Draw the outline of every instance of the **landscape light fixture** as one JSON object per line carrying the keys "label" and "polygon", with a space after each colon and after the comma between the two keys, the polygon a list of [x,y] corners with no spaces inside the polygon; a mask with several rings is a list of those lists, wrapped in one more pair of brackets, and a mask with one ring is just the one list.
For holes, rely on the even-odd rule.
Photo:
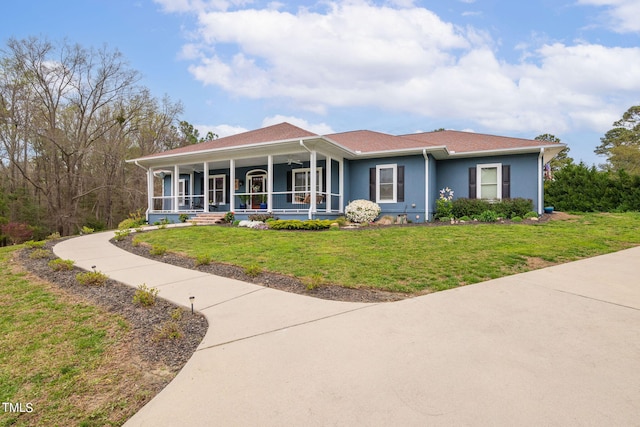
{"label": "landscape light fixture", "polygon": [[91,268],[92,268],[95,273],[96,271],[96,265],[92,265]]}
{"label": "landscape light fixture", "polygon": [[194,305],[195,296],[190,296],[189,299],[191,303],[191,312],[193,316],[194,313],[194,307],[193,303]]}

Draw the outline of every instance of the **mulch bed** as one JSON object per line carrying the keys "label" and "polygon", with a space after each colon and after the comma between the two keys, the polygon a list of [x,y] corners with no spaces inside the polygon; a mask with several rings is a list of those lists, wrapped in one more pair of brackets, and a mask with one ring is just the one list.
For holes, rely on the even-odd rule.
{"label": "mulch bed", "polygon": [[[31,259],[30,255],[34,250],[25,248],[17,253],[17,261],[27,270],[36,276],[56,286],[62,290],[124,317],[129,323],[133,347],[142,360],[176,373],[181,369],[195,351],[207,331],[208,324],[204,316],[198,313],[191,314],[189,310],[184,309],[181,320],[173,320],[171,314],[178,306],[158,297],[154,306],[143,307],[133,303],[133,299],[136,289],[110,279],[102,286],[81,285],[76,279],[76,274],[83,271],[75,267],[70,271],[54,271],[48,266],[48,262],[56,257],[51,250],[54,243],[48,242],[44,248],[50,253],[47,258]],[[183,333],[183,337],[158,339],[156,334],[157,328],[171,321],[175,321]],[[165,382],[169,383],[169,377]]]}
{"label": "mulch bed", "polygon": [[133,234],[119,241],[112,240],[111,242],[120,248],[141,256],[168,264],[247,282],[288,292],[329,300],[370,303],[375,302],[388,302],[402,300],[416,295],[372,289],[358,288],[348,288],[337,285],[322,285],[309,289],[305,283],[294,277],[275,273],[263,272],[255,276],[246,275],[244,268],[228,264],[212,262],[206,265],[196,265],[195,260],[189,257],[169,252],[159,256],[149,255],[150,246],[142,243],[136,246],[132,245]]}

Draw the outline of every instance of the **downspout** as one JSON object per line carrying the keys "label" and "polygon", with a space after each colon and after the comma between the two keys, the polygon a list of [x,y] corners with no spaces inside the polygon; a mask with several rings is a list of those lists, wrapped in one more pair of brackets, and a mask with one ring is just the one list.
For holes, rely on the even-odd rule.
{"label": "downspout", "polygon": [[[303,139],[299,141],[301,147],[302,147],[312,155],[312,150],[311,150],[305,145]],[[313,215],[312,211],[313,207],[313,203],[310,203],[310,205],[308,213],[308,219],[313,219]],[[315,191],[315,188],[313,188],[309,189],[313,192]],[[315,173],[315,171],[310,171],[310,175],[311,177],[311,173]]]}
{"label": "downspout", "polygon": [[538,208],[537,210],[540,216],[543,212],[543,193],[544,189],[543,172],[543,162],[544,148],[541,148],[538,160]]}
{"label": "downspout", "polygon": [[[151,207],[150,198],[153,197],[150,193],[149,195],[149,189],[152,184],[151,185],[148,181],[147,184],[147,208],[145,212],[145,218],[148,224],[150,208]],[[149,169],[148,169],[143,166],[139,164],[137,160],[134,160],[134,164],[139,167],[145,170],[147,176],[147,180],[149,180]]]}
{"label": "downspout", "polygon": [[426,149],[423,149],[422,153],[425,160],[425,223],[430,221],[429,211],[430,213],[429,192],[429,160],[427,152],[426,154]]}

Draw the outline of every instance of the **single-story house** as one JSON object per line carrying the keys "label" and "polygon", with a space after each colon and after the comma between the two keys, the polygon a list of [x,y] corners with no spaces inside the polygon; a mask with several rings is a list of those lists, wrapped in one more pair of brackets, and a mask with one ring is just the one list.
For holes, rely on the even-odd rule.
{"label": "single-story house", "polygon": [[393,135],[365,130],[319,135],[286,123],[271,126],[143,157],[129,160],[147,171],[148,195],[147,220],[151,223],[166,218],[176,222],[180,214],[194,215],[205,212],[234,212],[238,219],[253,213],[272,213],[282,218],[329,218],[342,215],[350,200],[370,199],[380,205],[383,216],[406,214],[411,221],[431,220],[440,188],[450,187],[456,197],[493,199],[514,198],[529,198],[539,213],[543,211],[543,179],[544,165],[565,148],[565,144],[447,130],[403,135]]}

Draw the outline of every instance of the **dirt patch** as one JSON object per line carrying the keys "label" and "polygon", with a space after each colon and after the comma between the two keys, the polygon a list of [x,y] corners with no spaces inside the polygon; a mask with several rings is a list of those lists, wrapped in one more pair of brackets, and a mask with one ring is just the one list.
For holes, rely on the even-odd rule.
{"label": "dirt patch", "polygon": [[545,215],[548,219],[553,221],[556,220],[574,220],[579,218],[579,216],[558,211],[554,211],[553,213],[549,214],[545,214]]}
{"label": "dirt patch", "polygon": [[[192,314],[185,308],[180,319],[175,319],[178,307],[161,298],[156,299],[156,305],[146,308],[133,304],[134,288],[110,279],[103,286],[89,286],[79,284],[74,276],[82,270],[75,268],[70,271],[53,271],[48,265],[49,261],[56,258],[51,249],[53,245],[50,241],[45,248],[49,255],[45,258],[29,258],[34,250],[24,249],[16,253],[15,260],[26,270],[41,280],[50,284],[57,291],[68,296],[71,301],[83,301],[120,315],[128,322],[129,330],[118,345],[108,366],[102,368],[106,371],[115,371],[122,372],[122,384],[130,384],[121,392],[130,394],[131,399],[126,399],[133,404],[139,404],[132,414],[139,409],[170,382],[193,354],[206,333],[208,326],[206,319],[199,313]],[[183,333],[183,337],[175,339],[157,339],[156,328],[170,321],[176,322]],[[86,405],[91,406],[93,401],[101,399],[97,396],[85,396],[87,400]]]}
{"label": "dirt patch", "polygon": [[165,263],[185,268],[191,269],[219,276],[230,278],[280,290],[328,300],[355,302],[387,302],[396,301],[416,296],[416,294],[411,294],[364,288],[349,288],[337,285],[319,285],[311,288],[297,278],[276,273],[262,272],[255,276],[246,274],[245,269],[237,266],[221,263],[212,262],[206,265],[196,265],[195,260],[184,255],[168,252],[160,256],[154,256],[149,254],[150,246],[143,244],[135,246],[132,243],[133,236],[129,236],[119,241],[110,241],[115,245],[134,254]]}

